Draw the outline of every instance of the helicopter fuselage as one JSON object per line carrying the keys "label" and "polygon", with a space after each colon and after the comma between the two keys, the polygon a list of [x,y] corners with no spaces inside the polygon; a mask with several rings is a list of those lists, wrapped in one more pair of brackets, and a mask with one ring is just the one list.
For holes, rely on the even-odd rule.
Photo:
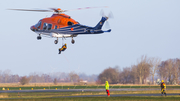
{"label": "helicopter fuselage", "polygon": [[51,17],[42,19],[35,25],[31,26],[31,28],[30,29],[40,35],[48,35],[48,36],[60,38],[65,37],[75,37],[80,34],[98,34],[106,32],[110,32],[111,30],[106,31],[102,31],[101,29],[104,23],[108,18],[106,17],[102,17],[101,21],[94,27],[90,27],[88,26],[82,25],[77,22],[69,16],[65,14],[53,14]]}

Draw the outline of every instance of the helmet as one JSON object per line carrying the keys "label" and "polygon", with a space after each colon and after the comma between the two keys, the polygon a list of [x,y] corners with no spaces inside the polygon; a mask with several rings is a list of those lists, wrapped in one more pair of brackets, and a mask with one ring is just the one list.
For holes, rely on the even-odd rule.
{"label": "helmet", "polygon": [[164,82],[164,80],[160,81],[163,82]]}
{"label": "helmet", "polygon": [[66,42],[65,45],[67,45]]}

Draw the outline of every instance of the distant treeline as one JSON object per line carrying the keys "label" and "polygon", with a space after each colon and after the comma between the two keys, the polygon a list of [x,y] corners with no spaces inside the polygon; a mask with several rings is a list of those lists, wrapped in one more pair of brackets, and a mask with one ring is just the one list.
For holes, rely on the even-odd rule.
{"label": "distant treeline", "polygon": [[107,80],[112,84],[120,83],[121,84],[153,84],[157,83],[157,79],[162,80],[163,80],[168,84],[179,84],[180,78],[180,59],[176,58],[177,59],[169,59],[165,61],[161,61],[159,58],[149,58],[146,56],[142,56],[140,60],[138,60],[137,65],[131,65],[133,66],[123,68],[121,72],[118,67],[105,69],[98,77],[97,83],[99,83],[103,84]]}
{"label": "distant treeline", "polygon": [[89,76],[83,73],[80,73],[78,74],[74,72],[69,73],[57,72],[47,74],[33,73],[29,74],[31,75],[23,76],[15,75],[11,74],[11,71],[10,70],[6,70],[4,71],[0,71],[0,83],[16,83],[21,81],[21,83],[23,78],[23,81],[30,83],[47,83],[56,81],[57,82],[77,82],[81,80],[87,80],[89,82],[94,82],[97,80],[97,76],[99,75],[89,75]]}

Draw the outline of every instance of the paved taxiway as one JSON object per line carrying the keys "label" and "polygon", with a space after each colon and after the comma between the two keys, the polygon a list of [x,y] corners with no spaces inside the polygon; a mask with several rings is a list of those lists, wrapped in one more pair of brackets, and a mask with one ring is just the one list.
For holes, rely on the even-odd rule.
{"label": "paved taxiway", "polygon": [[[59,89],[55,90],[54,88],[54,90],[50,89],[42,90],[43,89],[39,90],[12,90],[0,91],[0,93],[14,93],[18,92],[16,93],[20,92],[18,93],[23,92],[83,92],[81,91],[86,92],[98,92],[105,91],[105,89]],[[129,89],[125,88],[127,89],[110,89],[110,91],[146,91],[157,90],[161,90],[159,89],[135,89],[131,88],[133,89]],[[169,90],[180,90],[180,89],[166,89]]]}

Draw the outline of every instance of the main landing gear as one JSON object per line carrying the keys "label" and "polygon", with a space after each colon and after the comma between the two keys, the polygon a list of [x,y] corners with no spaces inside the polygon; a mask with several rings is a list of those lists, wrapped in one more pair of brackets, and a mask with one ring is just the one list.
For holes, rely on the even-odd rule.
{"label": "main landing gear", "polygon": [[[37,35],[37,40],[41,40],[42,38],[40,34],[39,35],[38,37]],[[71,42],[73,44],[75,43],[75,39],[74,41],[73,36]],[[58,37],[55,41],[54,39],[54,43],[57,44],[58,42]],[[63,38],[62,39],[63,41]]]}
{"label": "main landing gear", "polygon": [[71,43],[74,44],[75,42],[75,41],[72,37]]}
{"label": "main landing gear", "polygon": [[[55,41],[54,39],[54,43],[57,44],[58,42],[58,37]],[[74,44],[75,42],[75,41],[72,37],[71,43]],[[62,40],[63,42],[63,37]]]}
{"label": "main landing gear", "polygon": [[58,42],[58,37],[57,40],[54,41],[55,44],[59,43]]}

